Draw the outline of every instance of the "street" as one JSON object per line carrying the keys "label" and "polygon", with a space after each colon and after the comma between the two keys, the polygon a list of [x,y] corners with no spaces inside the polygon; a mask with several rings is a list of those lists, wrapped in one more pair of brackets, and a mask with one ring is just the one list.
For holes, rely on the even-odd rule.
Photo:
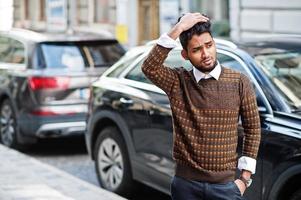
{"label": "street", "polygon": [[[76,138],[71,138],[48,140],[42,141],[38,144],[31,147],[22,153],[24,153],[37,159],[45,163],[49,164],[69,173],[83,180],[93,184],[99,186],[96,175],[94,167],[94,163],[89,157],[86,150],[84,139],[83,137],[74,137]],[[139,199],[152,200],[154,199],[159,200],[167,200],[171,198],[164,194],[149,187],[145,186],[141,184],[137,184],[137,188],[135,194],[129,199],[134,200],[141,200]]]}

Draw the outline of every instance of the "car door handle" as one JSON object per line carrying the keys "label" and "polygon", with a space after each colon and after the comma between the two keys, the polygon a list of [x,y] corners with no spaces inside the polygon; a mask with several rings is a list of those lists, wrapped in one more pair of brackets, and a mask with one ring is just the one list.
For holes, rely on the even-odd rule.
{"label": "car door handle", "polygon": [[133,100],[124,98],[125,97],[121,97],[119,100],[121,103],[126,104],[133,104],[134,103]]}

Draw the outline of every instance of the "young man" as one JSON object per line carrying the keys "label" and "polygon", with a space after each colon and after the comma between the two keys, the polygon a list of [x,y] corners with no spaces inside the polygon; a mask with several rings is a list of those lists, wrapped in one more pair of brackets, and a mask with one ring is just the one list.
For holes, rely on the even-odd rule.
{"label": "young man", "polygon": [[[198,199],[227,200],[242,199],[244,192],[251,182],[251,174],[255,174],[256,159],[260,141],[260,123],[256,101],[256,97],[250,82],[245,75],[220,65],[216,57],[216,47],[210,31],[210,22],[208,18],[199,13],[186,13],[168,34],[162,35],[143,64],[142,69],[146,76],[156,85],[166,92],[169,98],[172,112],[174,133],[173,156],[176,162],[176,170],[171,186],[171,192],[173,200],[191,200]],[[163,63],[171,49],[176,46],[175,40],[179,37],[183,48],[182,56],[191,62],[194,70],[188,71],[182,68],[167,68]],[[242,155],[237,164],[237,158],[236,151],[238,138],[237,131],[239,115],[241,118],[245,134]],[[235,173],[237,167],[242,171],[239,178],[235,180]]]}

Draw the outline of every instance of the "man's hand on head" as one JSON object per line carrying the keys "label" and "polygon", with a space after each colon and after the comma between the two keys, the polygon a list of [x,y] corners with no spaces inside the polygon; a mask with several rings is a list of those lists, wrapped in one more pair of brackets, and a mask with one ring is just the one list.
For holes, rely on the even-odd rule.
{"label": "man's hand on head", "polygon": [[182,32],[187,30],[189,29],[197,23],[202,22],[206,22],[210,19],[209,18],[204,16],[200,13],[187,13],[183,16],[182,16],[180,20],[176,25],[177,26],[182,30]]}
{"label": "man's hand on head", "polygon": [[186,13],[185,15],[181,17],[180,21],[174,26],[168,34],[172,39],[177,39],[181,33],[189,29],[195,25],[196,24],[200,22],[206,22],[210,19],[208,17],[204,16],[200,13]]}

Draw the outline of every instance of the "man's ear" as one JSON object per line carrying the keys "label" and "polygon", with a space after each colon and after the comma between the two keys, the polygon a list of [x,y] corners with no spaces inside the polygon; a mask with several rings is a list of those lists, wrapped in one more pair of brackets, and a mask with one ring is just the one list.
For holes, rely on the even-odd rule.
{"label": "man's ear", "polygon": [[181,53],[182,57],[186,60],[188,60],[188,54],[186,50],[184,49],[182,49]]}

